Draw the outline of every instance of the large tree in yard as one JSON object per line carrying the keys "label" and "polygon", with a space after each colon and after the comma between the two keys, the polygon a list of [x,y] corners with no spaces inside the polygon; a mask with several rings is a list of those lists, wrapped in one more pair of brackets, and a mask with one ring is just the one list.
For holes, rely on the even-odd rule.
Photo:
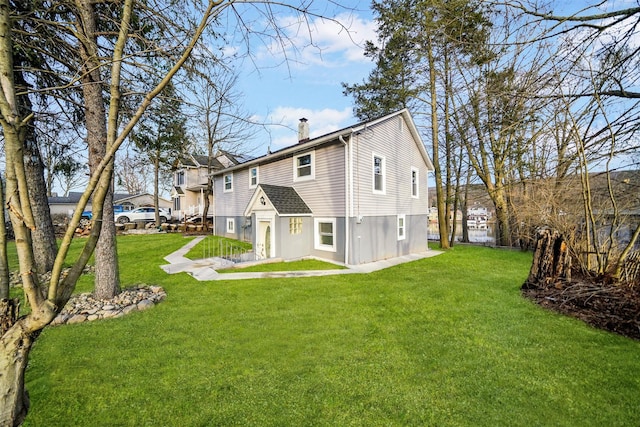
{"label": "large tree in yard", "polygon": [[[102,205],[111,187],[111,164],[115,153],[152,101],[184,64],[211,18],[223,8],[220,3],[210,2],[183,53],[158,85],[146,95],[131,119],[121,127],[117,126],[117,110],[120,87],[119,77],[134,1],[126,0],[122,6],[119,33],[112,53],[110,95],[110,117],[106,148],[100,162],[93,165],[91,179],[71,219],[70,226],[59,247],[49,283],[40,283],[36,271],[31,234],[38,226],[34,219],[29,197],[30,189],[25,172],[23,153],[25,140],[25,129],[32,117],[20,115],[13,72],[12,18],[9,0],[1,0],[0,6],[0,122],[4,131],[6,164],[6,204],[14,231],[25,302],[30,308],[29,314],[19,315],[19,299],[2,299],[0,321],[0,425],[5,426],[21,425],[29,406],[28,396],[24,387],[24,374],[30,350],[40,331],[52,321],[68,300],[83,269],[96,246],[100,233],[100,227],[94,227],[79,256],[74,260],[66,259],[75,228],[79,224],[82,211],[92,196],[94,216],[100,220],[103,215]],[[66,262],[72,262],[72,268],[63,276],[62,269]],[[77,13],[88,13],[88,9],[80,7]]]}

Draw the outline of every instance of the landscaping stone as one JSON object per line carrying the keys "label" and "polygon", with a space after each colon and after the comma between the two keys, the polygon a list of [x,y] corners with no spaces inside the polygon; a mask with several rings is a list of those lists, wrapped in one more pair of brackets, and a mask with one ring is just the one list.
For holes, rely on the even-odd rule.
{"label": "landscaping stone", "polygon": [[166,293],[162,287],[158,286],[138,286],[131,288],[127,288],[111,300],[100,300],[96,299],[89,293],[85,293],[72,296],[62,311],[53,321],[52,325],[80,323],[88,321],[120,317],[134,311],[140,311],[149,309],[166,298]]}

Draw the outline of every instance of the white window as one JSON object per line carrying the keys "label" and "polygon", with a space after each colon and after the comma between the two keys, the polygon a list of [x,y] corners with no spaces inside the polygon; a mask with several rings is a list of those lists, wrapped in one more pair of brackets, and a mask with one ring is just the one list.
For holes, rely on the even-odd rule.
{"label": "white window", "polygon": [[397,216],[397,239],[400,240],[404,240],[406,236],[406,219],[404,214]]}
{"label": "white window", "polygon": [[251,188],[256,188],[259,182],[259,171],[257,166],[249,169],[249,187]]}
{"label": "white window", "polygon": [[413,198],[418,198],[419,196],[419,172],[417,168],[413,167],[411,169],[411,194]]}
{"label": "white window", "polygon": [[180,211],[181,209],[181,198],[179,197],[175,197],[173,200],[173,210],[176,211]]}
{"label": "white window", "polygon": [[294,181],[298,181],[311,180],[315,179],[315,154],[312,150],[312,152],[292,157],[294,161],[294,167],[293,174]]}
{"label": "white window", "polygon": [[302,218],[298,217],[292,217],[289,222],[290,230],[290,234],[293,235],[297,235],[302,233]]}
{"label": "white window", "polygon": [[381,156],[373,154],[373,192],[378,193],[385,194],[385,158]]}
{"label": "white window", "polygon": [[321,218],[314,218],[315,238],[315,249],[336,252],[336,241],[335,236],[336,222],[335,218],[331,219]]}
{"label": "white window", "polygon": [[235,233],[235,219],[233,218],[227,218],[226,221],[226,232],[229,233]]}
{"label": "white window", "polygon": [[233,190],[233,174],[229,173],[231,174],[226,174],[223,176],[224,188],[224,192],[232,192]]}

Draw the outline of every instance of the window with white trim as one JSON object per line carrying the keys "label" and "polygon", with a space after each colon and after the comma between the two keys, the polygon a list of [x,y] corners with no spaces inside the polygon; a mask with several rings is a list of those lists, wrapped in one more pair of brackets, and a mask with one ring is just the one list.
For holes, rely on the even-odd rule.
{"label": "window with white trim", "polygon": [[250,168],[249,173],[249,187],[251,188],[256,188],[259,182],[259,170],[257,166],[255,167]]}
{"label": "window with white trim", "polygon": [[223,175],[224,192],[232,192],[233,190],[233,175],[234,174],[231,173]]}
{"label": "window with white trim", "polygon": [[414,199],[419,197],[419,172],[417,168],[413,167],[411,169],[411,195]]}
{"label": "window with white trim", "polygon": [[315,234],[314,232],[315,249],[336,252],[336,241],[335,236],[336,226],[336,222],[335,218],[315,218],[314,221]]}
{"label": "window with white trim", "polygon": [[293,175],[294,181],[298,181],[311,180],[315,179],[315,152],[311,152],[299,155],[293,157],[293,168],[294,166]]}
{"label": "window with white trim", "polygon": [[397,216],[397,239],[400,240],[404,240],[406,236],[406,218],[404,214]]}
{"label": "window with white trim", "polygon": [[235,219],[233,218],[226,218],[226,232],[229,233],[235,233]]}
{"label": "window with white trim", "polygon": [[378,193],[385,194],[385,158],[382,156],[374,154],[373,157],[373,192]]}

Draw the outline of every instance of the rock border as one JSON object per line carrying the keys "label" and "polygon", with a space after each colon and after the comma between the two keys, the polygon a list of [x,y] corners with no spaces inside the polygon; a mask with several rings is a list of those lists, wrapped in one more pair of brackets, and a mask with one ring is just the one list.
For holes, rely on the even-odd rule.
{"label": "rock border", "polygon": [[140,285],[125,289],[119,294],[112,299],[106,300],[95,299],[91,293],[85,293],[73,295],[59,314],[52,322],[51,325],[73,324],[105,319],[121,317],[135,311],[144,311],[154,306],[165,299],[167,295],[163,288],[159,286],[152,286]]}

